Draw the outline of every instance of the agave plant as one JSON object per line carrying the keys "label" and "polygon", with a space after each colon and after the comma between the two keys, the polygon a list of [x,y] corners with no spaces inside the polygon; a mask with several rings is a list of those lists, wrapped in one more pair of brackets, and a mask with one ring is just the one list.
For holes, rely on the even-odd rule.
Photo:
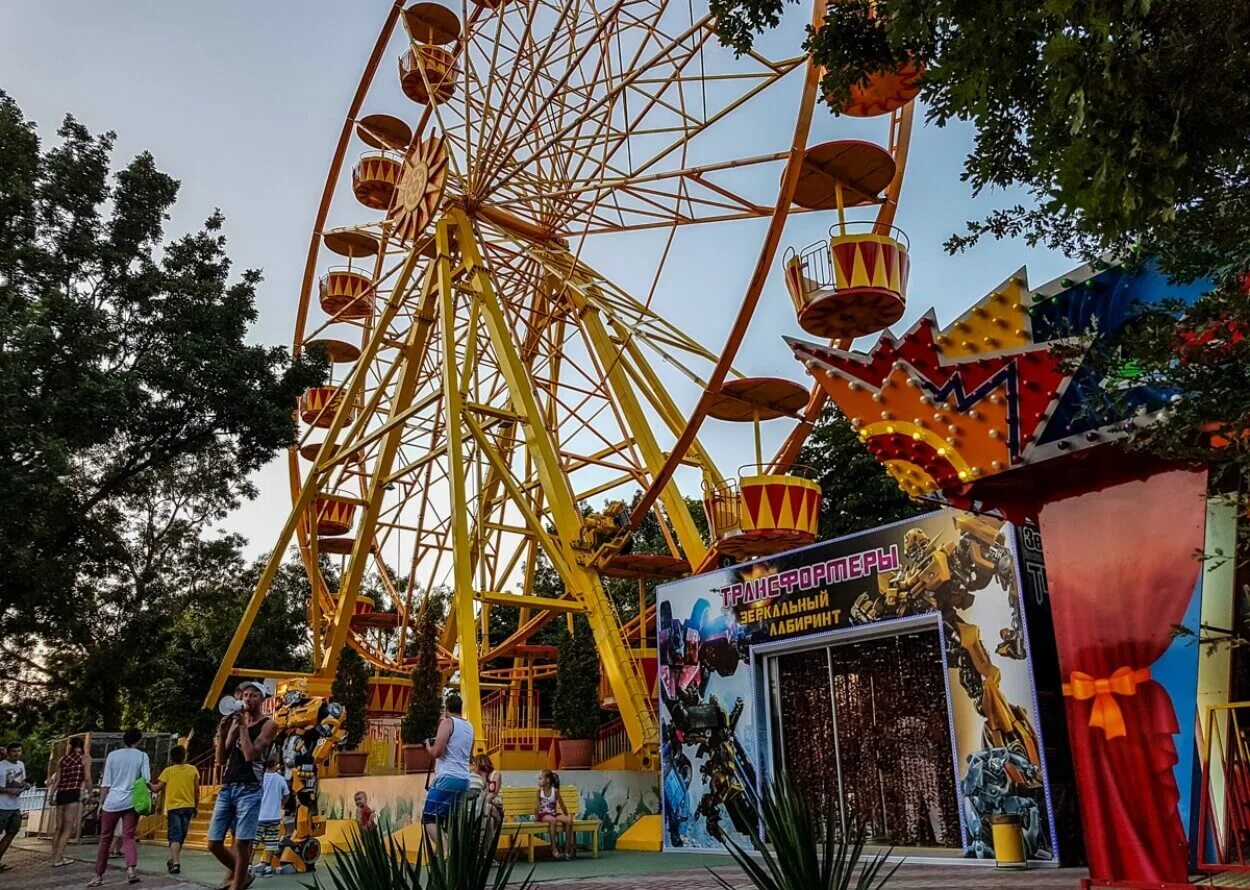
{"label": "agave plant", "polygon": [[[332,864],[327,864],[325,869],[331,890],[422,890],[420,866],[409,863],[405,846],[388,832],[381,830],[365,830],[348,834],[346,849],[338,851]],[[303,885],[310,890],[326,890],[318,873],[313,884]]]}
{"label": "agave plant", "polygon": [[[496,869],[492,867],[501,830],[484,828],[479,806],[467,803],[456,808],[450,816],[444,832],[433,845],[422,844],[414,864],[409,862],[404,844],[385,831],[365,831],[351,837],[346,849],[337,853],[332,864],[327,864],[328,884],[323,885],[319,875],[307,890],[488,890],[502,890],[508,884],[519,852],[515,842]],[[532,890],[532,873],[515,890]]]}
{"label": "agave plant", "polygon": [[[508,884],[519,854],[519,849],[514,838],[508,852],[492,873],[492,866],[498,846],[500,829],[497,825],[490,829],[484,827],[482,817],[482,805],[470,802],[457,807],[444,832],[440,833],[432,848],[427,844],[427,890],[503,890]],[[533,870],[516,886],[518,890],[531,890]]]}
{"label": "agave plant", "polygon": [[[864,860],[864,832],[857,826],[847,840],[838,836],[832,805],[822,813],[812,806],[808,798],[783,771],[774,776],[762,795],[762,814],[756,812],[749,835],[752,853],[727,835],[724,842],[734,859],[758,890],[878,890],[890,880],[898,866],[885,870],[889,851]],[[712,870],[722,890],[735,890],[734,885]],[[762,821],[763,833],[758,828]]]}

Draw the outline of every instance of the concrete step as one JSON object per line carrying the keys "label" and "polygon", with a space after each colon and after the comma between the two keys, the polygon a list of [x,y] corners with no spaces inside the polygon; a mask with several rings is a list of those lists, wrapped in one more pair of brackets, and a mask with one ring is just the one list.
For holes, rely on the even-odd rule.
{"label": "concrete step", "polygon": [[[207,835],[217,794],[219,790],[219,786],[201,786],[199,807],[189,826],[187,838],[183,845],[185,849],[207,851]],[[168,846],[167,823],[162,814],[157,828],[144,842],[162,846]]]}

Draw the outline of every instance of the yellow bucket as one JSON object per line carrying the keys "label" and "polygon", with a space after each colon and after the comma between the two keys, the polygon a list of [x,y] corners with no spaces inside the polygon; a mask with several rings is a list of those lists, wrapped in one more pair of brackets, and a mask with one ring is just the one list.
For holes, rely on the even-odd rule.
{"label": "yellow bucket", "polygon": [[1028,865],[1024,854],[1020,815],[1004,814],[991,816],[991,827],[996,859],[996,866],[1001,869],[1027,869]]}

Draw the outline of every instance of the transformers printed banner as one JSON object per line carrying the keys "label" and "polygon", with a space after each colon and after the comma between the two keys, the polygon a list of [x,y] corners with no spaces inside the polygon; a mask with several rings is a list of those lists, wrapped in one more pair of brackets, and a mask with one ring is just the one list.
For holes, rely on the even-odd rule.
{"label": "transformers printed banner", "polygon": [[[1030,859],[1047,860],[1057,856],[1029,657],[1014,527],[1001,521],[949,510],[660,586],[659,671],[662,736],[662,784],[666,848],[720,849],[727,833],[745,846],[759,781],[780,761],[808,787],[828,788],[841,819],[866,823],[878,844],[962,847],[970,857],[993,857],[992,816],[1018,815]],[[850,644],[862,638],[866,626],[901,635],[887,657]],[[874,757],[872,795],[850,785],[849,772]],[[901,736],[910,732],[938,739],[924,763]],[[834,673],[840,659],[847,677],[888,670],[875,682],[836,685]],[[769,667],[779,640],[786,653],[803,650],[785,670]],[[782,723],[806,727],[800,739],[780,739]],[[932,695],[946,698],[946,713],[932,708]],[[803,673],[797,663],[814,658],[817,668]],[[933,641],[905,646],[903,634]],[[845,667],[859,657],[866,668]],[[812,686],[794,694],[796,682]],[[811,650],[799,641],[812,637]]]}

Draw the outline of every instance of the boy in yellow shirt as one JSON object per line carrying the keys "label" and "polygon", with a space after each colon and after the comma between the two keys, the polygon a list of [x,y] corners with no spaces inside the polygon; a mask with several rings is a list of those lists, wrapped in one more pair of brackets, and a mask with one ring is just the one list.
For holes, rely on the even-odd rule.
{"label": "boy in yellow shirt", "polygon": [[179,745],[171,749],[170,754],[172,763],[162,771],[152,789],[164,794],[164,811],[167,818],[167,832],[171,858],[167,862],[167,869],[170,874],[179,874],[181,849],[199,804],[199,780],[198,770],[186,762],[187,752],[184,746]]}

